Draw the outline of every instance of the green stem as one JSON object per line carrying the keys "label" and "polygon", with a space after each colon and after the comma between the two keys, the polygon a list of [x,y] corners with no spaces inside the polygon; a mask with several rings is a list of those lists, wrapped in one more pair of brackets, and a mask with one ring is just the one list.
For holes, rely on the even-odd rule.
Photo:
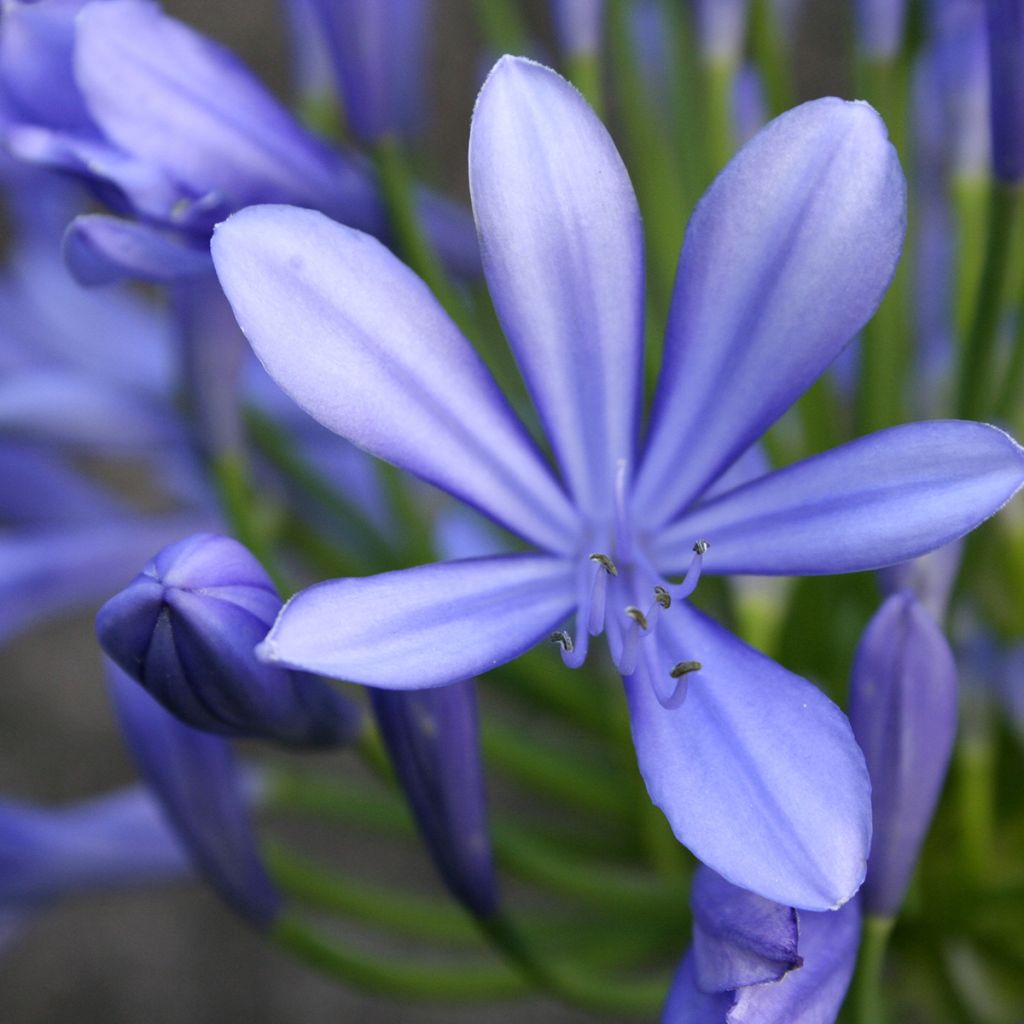
{"label": "green stem", "polygon": [[475,333],[470,316],[462,299],[453,286],[432,244],[422,229],[416,206],[415,184],[398,141],[390,136],[377,142],[374,153],[375,163],[384,200],[395,236],[399,254],[426,283],[453,320],[470,338]]}
{"label": "green stem", "polygon": [[264,847],[265,860],[276,882],[287,896],[311,905],[400,935],[462,945],[479,943],[479,934],[470,916],[458,905],[370,883],[363,879],[352,880],[334,871],[326,871],[305,858],[296,856],[281,844],[271,843]]}
{"label": "green stem", "polygon": [[613,981],[584,972],[539,955],[509,916],[500,913],[480,922],[481,929],[497,950],[504,954],[510,963],[516,965],[534,986],[551,994],[572,1005],[598,1012],[651,1016],[664,1002],[665,982],[660,978],[635,982]]}
{"label": "green stem", "polygon": [[570,79],[576,86],[598,116],[602,117],[604,108],[601,75],[601,60],[597,53],[581,53],[569,54],[567,58],[567,67]]}
{"label": "green stem", "polygon": [[893,919],[869,915],[864,920],[861,945],[854,987],[857,1024],[883,1024],[887,1018],[886,1005],[882,989],[882,977],[888,943],[894,922]]}
{"label": "green stem", "polygon": [[708,150],[710,177],[717,175],[731,158],[735,149],[735,135],[732,111],[732,99],[736,68],[731,62],[725,61],[708,64],[705,75],[707,104],[706,123],[709,131]]}
{"label": "green stem", "polygon": [[1020,206],[1020,189],[996,181],[993,185],[990,195],[985,255],[970,328],[962,354],[958,413],[965,418],[985,418],[993,413],[996,400],[996,383],[994,379],[999,328],[1001,324],[1008,282],[1010,246],[1015,233],[1015,222]]}
{"label": "green stem", "polygon": [[619,785],[616,775],[588,763],[578,751],[563,753],[531,741],[522,732],[485,722],[482,735],[483,749],[490,762],[510,776],[549,797],[586,810],[626,821],[632,818],[632,799]]}
{"label": "green stem", "polygon": [[284,949],[314,969],[358,990],[408,1000],[453,1003],[470,1003],[504,1000],[528,993],[527,984],[521,976],[503,964],[476,963],[456,966],[448,963],[412,963],[398,960],[394,955],[374,956],[334,938],[328,938],[294,914],[280,920],[272,931],[272,937]]}
{"label": "green stem", "polygon": [[763,77],[770,115],[775,116],[790,108],[794,104],[792,77],[783,48],[773,5],[769,0],[754,0],[751,9],[751,26],[750,33],[754,57]]}
{"label": "green stem", "polygon": [[958,751],[958,791],[960,814],[961,849],[966,880],[975,884],[983,883],[988,879],[992,856],[994,825],[995,776],[995,756],[991,737],[983,732],[975,735],[969,732],[961,740]]}
{"label": "green stem", "polygon": [[523,21],[519,4],[510,0],[475,0],[474,8],[486,45],[496,54],[526,55],[529,50],[529,38]]}

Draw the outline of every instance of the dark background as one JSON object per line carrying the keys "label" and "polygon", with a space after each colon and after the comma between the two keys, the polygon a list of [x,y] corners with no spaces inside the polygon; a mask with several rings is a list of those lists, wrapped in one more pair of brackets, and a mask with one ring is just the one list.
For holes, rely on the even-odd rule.
{"label": "dark background", "polygon": [[[0,959],[0,1024],[221,1024],[225,1022],[408,1022],[412,1024],[468,1024],[472,1021],[575,1024],[592,1018],[543,1000],[526,1000],[492,1008],[423,1008],[362,997],[303,968],[250,932],[200,885],[182,886],[82,897],[48,909]],[[73,800],[126,783],[134,776],[109,713],[92,636],[92,614],[83,614],[20,637],[2,652],[3,683],[0,689],[0,775],[6,795],[43,801]],[[428,143],[440,181],[453,193],[465,196],[465,157],[471,110],[481,66],[469,0],[440,0],[437,13],[434,93]],[[236,48],[282,96],[287,92],[286,49],[279,9],[273,0],[168,0],[165,9]],[[842,79],[836,80],[837,50],[845,45],[848,17],[843,4],[810,4],[801,31],[800,91],[805,97],[846,89]],[[413,873],[425,889],[441,893],[424,858],[374,846],[364,837],[343,837],[337,831],[310,839],[354,865],[367,858],[408,882]],[[528,3],[528,15],[541,36],[548,36],[544,3]],[[353,760],[336,754],[339,772],[353,770]]]}

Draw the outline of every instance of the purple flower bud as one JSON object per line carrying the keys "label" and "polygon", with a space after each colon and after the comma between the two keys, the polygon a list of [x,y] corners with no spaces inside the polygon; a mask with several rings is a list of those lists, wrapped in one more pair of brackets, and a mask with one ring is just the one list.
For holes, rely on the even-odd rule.
{"label": "purple flower bud", "polygon": [[229,736],[259,736],[299,745],[326,746],[350,741],[359,729],[359,716],[354,705],[317,677],[264,664],[255,657],[254,648],[264,639],[282,604],[265,570],[246,548],[231,538],[209,534],[196,534],[161,550],[126,589],[107,602],[97,617],[97,634],[105,652],[168,710],[192,727]]}
{"label": "purple flower bud", "polygon": [[919,601],[909,591],[890,596],[869,623],[857,651],[851,680],[850,719],[857,740],[863,750],[872,782],[872,806],[874,829],[867,878],[862,893],[865,912],[891,917],[899,909],[943,783],[955,736],[957,711],[957,678],[953,657],[943,633]]}
{"label": "purple flower bud", "polygon": [[940,622],[945,618],[954,583],[959,572],[963,550],[963,541],[956,541],[919,558],[884,569],[878,573],[886,596],[902,591],[911,591],[935,622]]}
{"label": "purple flower bud", "polygon": [[563,53],[567,55],[596,55],[600,49],[605,11],[604,0],[552,0],[551,6],[556,34]]}
{"label": "purple flower bud", "polygon": [[894,57],[900,49],[906,17],[906,0],[857,0],[855,7],[855,17],[858,45],[862,55],[874,60],[888,60]]}
{"label": "purple flower bud", "polygon": [[990,62],[991,114],[993,166],[996,177],[1006,182],[1015,183],[1024,178],[1024,0],[988,0],[986,6]]}
{"label": "purple flower bud", "polygon": [[693,5],[701,54],[710,63],[720,63],[735,64],[739,61],[743,48],[747,25],[749,0],[693,0]]}
{"label": "purple flower bud", "polygon": [[425,85],[424,69],[429,22],[433,6],[431,0],[308,0],[313,15],[318,21],[334,65],[336,77],[343,96],[349,125],[355,137],[363,143],[375,143],[386,135],[408,136],[416,130],[421,120],[421,100]]}
{"label": "purple flower bud", "polygon": [[269,927],[280,912],[280,897],[263,864],[247,809],[253,780],[240,775],[226,739],[193,730],[165,711],[113,663],[106,661],[109,690],[127,744],[145,781],[150,787],[198,869],[232,908],[259,927]]}
{"label": "purple flower bud", "polygon": [[735,137],[738,145],[743,145],[761,130],[768,119],[767,114],[767,106],[761,77],[754,65],[748,63],[744,65],[736,76],[733,84],[732,107]]}
{"label": "purple flower bud", "polygon": [[860,909],[855,898],[836,911],[815,912],[799,911],[761,898],[727,882],[703,864],[694,877],[690,900],[694,913],[694,942],[678,968],[661,1018],[664,1024],[735,1024],[746,1022],[834,1021],[844,998],[854,968],[860,933]]}
{"label": "purple flower bud", "polygon": [[487,818],[483,771],[480,756],[475,691],[472,681],[462,681],[441,688],[402,692],[374,689],[369,691],[379,727],[418,825],[442,878],[456,897],[475,914],[483,918],[494,912],[498,897]]}

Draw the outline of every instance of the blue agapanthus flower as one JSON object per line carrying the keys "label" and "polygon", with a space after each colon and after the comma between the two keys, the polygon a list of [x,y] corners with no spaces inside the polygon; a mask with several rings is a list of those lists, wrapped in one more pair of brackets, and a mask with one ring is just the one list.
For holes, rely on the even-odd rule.
{"label": "blue agapanthus flower", "polygon": [[272,377],[322,423],[370,451],[447,490],[510,529],[538,551],[457,561],[313,586],[287,604],[260,651],[270,661],[378,687],[404,689],[439,686],[492,669],[553,634],[568,665],[582,665],[591,637],[605,632],[612,657],[624,677],[640,771],[679,839],[727,879],[779,903],[824,910],[847,901],[863,880],[871,830],[868,774],[845,717],[819,690],[750,648],[685,602],[702,573],[815,574],[864,570],[906,560],[968,531],[1000,507],[1024,483],[1024,452],[999,429],[975,423],[933,421],[886,430],[736,487],[725,472],[814,380],[873,313],[896,266],[905,226],[905,182],[881,121],[868,105],[823,98],[782,115],[756,136],[718,177],[692,216],[680,261],[661,377],[641,447],[644,241],[634,191],[610,137],[580,95],[554,72],[526,60],[505,57],[492,72],[478,99],[470,141],[470,183],[483,261],[493,303],[543,424],[562,482],[557,479],[476,354],[419,279],[374,239],[310,211],[280,206],[250,207],[221,224],[213,240],[214,263],[240,324]]}

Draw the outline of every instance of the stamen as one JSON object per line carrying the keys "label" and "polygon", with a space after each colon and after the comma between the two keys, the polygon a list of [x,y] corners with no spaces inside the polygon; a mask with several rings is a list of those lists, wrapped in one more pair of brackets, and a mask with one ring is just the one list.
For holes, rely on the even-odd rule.
{"label": "stamen", "polygon": [[687,599],[695,590],[700,578],[703,564],[703,557],[710,547],[710,543],[705,540],[698,540],[693,547],[694,554],[683,581],[672,589],[672,596],[679,600]]}
{"label": "stamen", "polygon": [[572,652],[574,648],[574,643],[568,631],[564,630],[560,630],[550,634],[549,641],[559,644],[564,652]]}
{"label": "stamen", "polygon": [[690,673],[698,671],[703,667],[701,662],[693,660],[678,662],[670,671],[670,676],[675,679],[679,679]]}
{"label": "stamen", "polygon": [[603,631],[605,618],[606,600],[610,576],[615,575],[616,571],[613,566],[611,573],[595,566],[593,573],[593,581],[590,592],[590,606],[586,624],[586,628],[591,636],[597,636]]}
{"label": "stamen", "polygon": [[670,608],[671,604],[671,597],[669,593],[663,586],[658,585],[654,587],[655,599],[656,603],[666,610]]}
{"label": "stamen", "polygon": [[590,560],[597,563],[605,569],[608,574],[614,577],[618,577],[618,570],[614,562],[608,555],[601,553],[593,553],[588,556]]}
{"label": "stamen", "polygon": [[631,618],[646,632],[649,628],[647,617],[643,611],[635,606],[627,606],[625,610],[626,614]]}

